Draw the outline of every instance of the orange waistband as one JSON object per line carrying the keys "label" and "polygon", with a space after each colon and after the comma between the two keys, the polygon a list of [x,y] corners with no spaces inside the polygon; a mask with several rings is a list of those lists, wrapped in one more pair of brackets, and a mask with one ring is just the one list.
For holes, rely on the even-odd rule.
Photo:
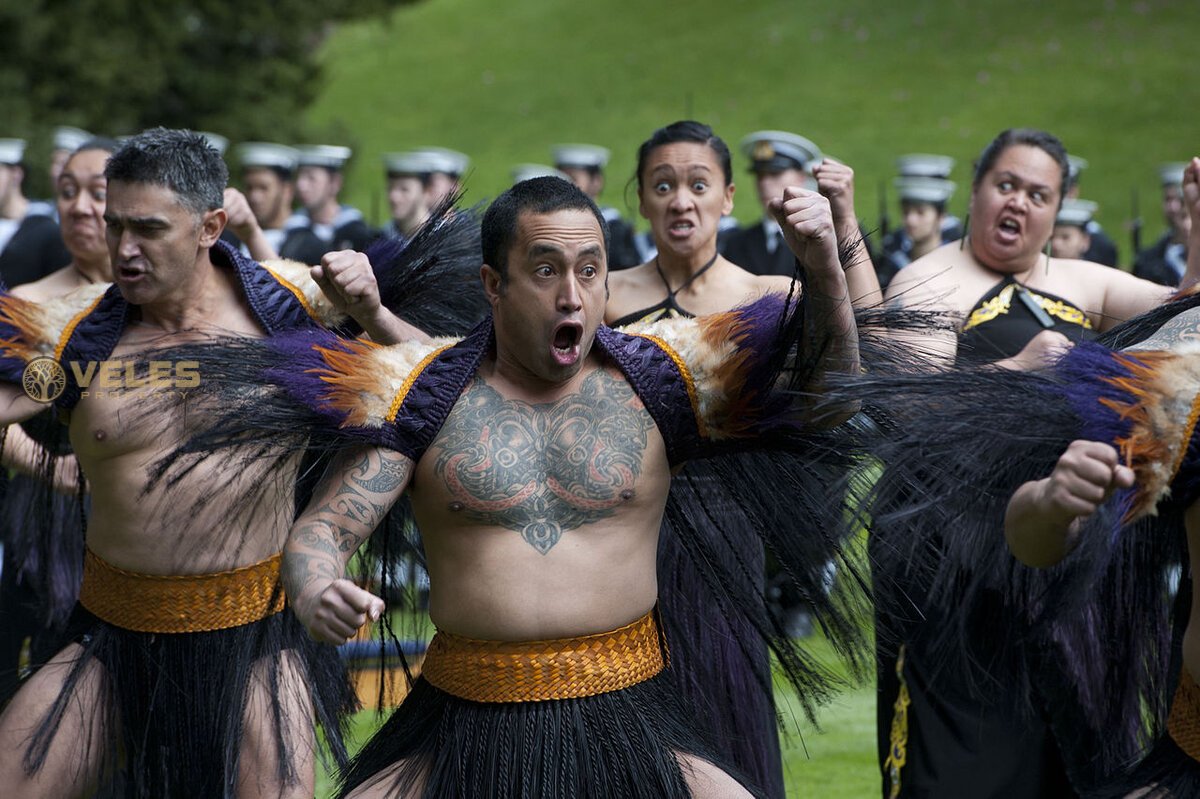
{"label": "orange waistband", "polygon": [[106,562],[89,550],[85,553],[84,572],[79,601],[86,609],[100,619],[123,629],[159,633],[190,633],[231,628],[257,621],[282,610],[286,601],[279,580],[281,553],[258,563],[224,572],[188,575],[150,575],[125,571]]}
{"label": "orange waistband", "polygon": [[422,666],[421,675],[434,686],[457,697],[478,702],[530,702],[585,697],[623,689],[655,676],[665,668],[666,655],[653,611],[636,621],[613,631],[580,637],[539,641],[513,642],[475,640],[439,631],[431,641]]}
{"label": "orange waistband", "polygon": [[1181,670],[1180,681],[1173,699],[1168,720],[1168,729],[1171,737],[1179,747],[1194,760],[1200,761],[1200,690],[1185,665]]}

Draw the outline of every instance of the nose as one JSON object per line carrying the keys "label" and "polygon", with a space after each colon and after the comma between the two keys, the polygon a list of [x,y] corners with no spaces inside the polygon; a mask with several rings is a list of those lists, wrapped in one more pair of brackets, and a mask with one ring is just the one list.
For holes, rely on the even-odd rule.
{"label": "nose", "polygon": [[671,210],[679,212],[691,209],[694,199],[690,190],[685,186],[680,186],[673,194],[669,206]]}
{"label": "nose", "polygon": [[1006,210],[1015,213],[1024,214],[1028,209],[1028,198],[1024,191],[1014,191],[1009,196],[1005,205]]}
{"label": "nose", "polygon": [[115,248],[116,256],[121,260],[129,260],[138,255],[140,250],[136,240],[132,233],[127,230],[122,230],[116,237],[116,244]]}
{"label": "nose", "polygon": [[95,207],[95,203],[88,191],[79,191],[71,201],[69,209],[71,213],[76,215],[87,216],[91,215]]}
{"label": "nose", "polygon": [[582,298],[579,284],[573,272],[568,272],[561,282],[558,294],[558,310],[566,312],[573,312],[582,309]]}

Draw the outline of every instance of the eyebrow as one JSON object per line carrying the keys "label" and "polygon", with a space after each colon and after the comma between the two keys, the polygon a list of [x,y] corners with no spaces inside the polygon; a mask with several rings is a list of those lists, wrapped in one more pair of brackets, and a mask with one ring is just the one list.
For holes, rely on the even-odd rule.
{"label": "eyebrow", "polygon": [[[711,172],[712,170],[709,165],[698,161],[697,163],[687,164],[681,167],[680,172],[689,173],[698,170],[702,170],[706,172]],[[669,164],[659,164],[651,170],[651,175],[661,172],[667,172],[674,173],[677,171],[673,165]]]}
{"label": "eyebrow", "polygon": [[532,245],[529,251],[529,255],[534,256],[539,256],[551,254],[563,254],[563,249],[555,245],[545,244],[539,244],[541,243]]}
{"label": "eyebrow", "polygon": [[[534,244],[529,251],[529,255],[533,257],[538,257],[546,255],[554,255],[565,256],[565,250],[557,245],[545,244]],[[578,254],[584,256],[599,256],[602,252],[602,248],[597,244],[591,244],[580,248]]]}

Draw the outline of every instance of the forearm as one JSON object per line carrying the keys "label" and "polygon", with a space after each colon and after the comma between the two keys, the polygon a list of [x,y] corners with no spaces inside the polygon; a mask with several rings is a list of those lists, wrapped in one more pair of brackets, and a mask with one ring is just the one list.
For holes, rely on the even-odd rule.
{"label": "forearm", "polygon": [[3,466],[18,473],[37,478],[45,478],[48,471],[45,466],[52,464],[53,482],[55,491],[66,494],[74,494],[78,489],[81,478],[77,461],[73,455],[53,455],[32,438],[18,425],[10,425],[4,432],[3,456],[0,460]]}
{"label": "forearm", "polygon": [[[301,519],[293,529],[285,546],[281,570],[281,577],[286,595],[293,606],[298,609],[305,608],[332,582],[344,576],[347,562],[362,541],[339,533],[332,524],[319,518],[306,522]],[[348,546],[348,551],[343,551],[342,546]]]}
{"label": "forearm", "polygon": [[295,522],[284,549],[282,576],[285,592],[300,616],[305,618],[310,605],[329,584],[343,577],[349,560],[382,521],[407,484],[411,474],[412,462],[398,453],[377,448],[342,454],[331,465],[308,507]]}
{"label": "forearm", "polygon": [[377,343],[387,345],[394,344],[406,341],[427,342],[431,339],[425,332],[399,318],[381,305],[376,312],[361,319],[355,317],[371,340]]}
{"label": "forearm", "polygon": [[806,293],[805,312],[806,327],[801,345],[802,354],[816,361],[814,379],[818,384],[809,388],[819,388],[825,376],[832,373],[857,374],[859,370],[858,332],[846,279],[839,275],[833,278],[807,279],[804,289]]}
{"label": "forearm", "polygon": [[849,220],[840,221],[835,216],[835,226],[839,242],[844,246],[845,243],[853,243],[848,261],[845,265],[845,274],[849,297],[854,308],[874,307],[882,302],[883,294],[864,238],[861,233],[856,217],[851,216]]}
{"label": "forearm", "polygon": [[270,244],[261,228],[255,226],[252,231],[239,231],[239,235],[253,259],[259,262],[278,259],[278,255]]}
{"label": "forearm", "polygon": [[1078,542],[1078,520],[1068,516],[1048,514],[1043,508],[1041,499],[1049,478],[1028,482],[1017,489],[1007,506],[1004,523],[1005,538],[1011,552],[1019,560],[1026,565],[1039,568],[1047,568],[1058,564],[1072,551]]}
{"label": "forearm", "polygon": [[8,383],[0,384],[0,426],[12,425],[26,420],[36,415],[50,406],[49,403],[41,403],[34,400],[20,387]]}
{"label": "forearm", "polygon": [[[800,356],[814,365],[805,390],[813,397],[821,397],[831,374],[856,375],[859,371],[858,332],[845,280],[834,281],[806,283],[805,329],[800,345]],[[811,402],[805,416],[810,423],[826,427],[833,427],[849,419],[860,409],[857,403],[823,404],[817,399]]]}
{"label": "forearm", "polygon": [[1200,282],[1200,225],[1193,222],[1187,245],[1187,267],[1180,283],[1179,289],[1188,289]]}

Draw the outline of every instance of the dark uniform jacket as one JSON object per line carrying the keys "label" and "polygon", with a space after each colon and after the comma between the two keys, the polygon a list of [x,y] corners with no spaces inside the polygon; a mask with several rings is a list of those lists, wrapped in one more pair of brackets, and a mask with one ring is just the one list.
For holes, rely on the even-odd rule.
{"label": "dark uniform jacket", "polygon": [[6,286],[11,287],[35,281],[67,265],[72,259],[62,240],[59,225],[54,216],[54,209],[46,202],[31,202],[26,214],[19,227],[0,253],[0,276]]}
{"label": "dark uniform jacket", "polygon": [[1177,286],[1186,268],[1187,250],[1172,245],[1172,233],[1169,231],[1152,245],[1138,254],[1133,267],[1133,275],[1167,286]]}

